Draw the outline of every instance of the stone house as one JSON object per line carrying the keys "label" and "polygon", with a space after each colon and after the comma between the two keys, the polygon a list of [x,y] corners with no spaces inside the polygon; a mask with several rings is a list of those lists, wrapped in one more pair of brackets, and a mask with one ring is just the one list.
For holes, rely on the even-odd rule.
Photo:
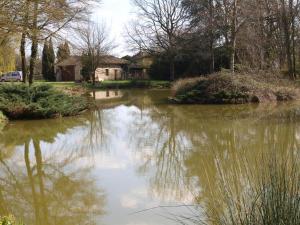
{"label": "stone house", "polygon": [[153,63],[153,57],[147,53],[143,52],[139,52],[139,53],[135,55],[131,58],[131,62],[128,68],[128,78],[133,79],[149,79],[149,70],[151,66]]}
{"label": "stone house", "polygon": [[[109,55],[102,55],[99,66],[95,72],[96,81],[113,80],[121,80],[126,78],[127,70],[129,62],[126,60],[122,59]],[[56,81],[74,81],[79,82],[83,80],[82,71],[82,65],[80,56],[70,56],[69,58],[62,61],[55,66],[56,76]]]}
{"label": "stone house", "polygon": [[99,67],[96,69],[95,73],[96,81],[113,80],[121,80],[126,79],[127,72],[127,68],[129,63],[129,61],[112,56],[106,55],[101,58]]}
{"label": "stone house", "polygon": [[83,78],[81,74],[82,66],[81,61],[81,57],[79,56],[70,56],[70,57],[57,64],[56,63],[55,69],[56,77],[56,81],[76,81],[78,82],[82,80]]}

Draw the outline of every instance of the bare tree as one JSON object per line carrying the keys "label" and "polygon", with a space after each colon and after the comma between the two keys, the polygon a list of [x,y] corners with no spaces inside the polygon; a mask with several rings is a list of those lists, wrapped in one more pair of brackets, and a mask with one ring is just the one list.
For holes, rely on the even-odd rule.
{"label": "bare tree", "polygon": [[116,47],[113,40],[110,37],[109,29],[105,23],[94,23],[90,21],[84,26],[78,28],[78,37],[79,41],[78,42],[79,50],[82,54],[82,58],[83,70],[85,76],[92,79],[93,84],[95,84],[95,71],[99,66],[101,62],[103,55],[108,53]]}
{"label": "bare tree", "polygon": [[148,52],[152,54],[159,53],[167,53],[170,63],[170,80],[175,80],[175,59],[179,46],[180,40],[186,33],[188,26],[188,17],[187,10],[182,5],[182,0],[133,0],[133,2],[136,7],[136,14],[137,20],[132,25],[131,30],[128,30],[128,34],[133,43],[141,50]]}

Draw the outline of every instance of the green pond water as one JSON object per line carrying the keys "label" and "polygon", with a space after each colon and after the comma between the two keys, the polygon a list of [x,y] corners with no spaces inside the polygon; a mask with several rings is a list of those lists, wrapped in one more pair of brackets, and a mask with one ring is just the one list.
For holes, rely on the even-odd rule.
{"label": "green pond water", "polygon": [[[178,216],[199,213],[213,205],[222,196],[215,191],[219,186],[218,165],[222,165],[222,169],[225,174],[230,174],[232,169],[246,160],[248,166],[240,166],[237,171],[238,180],[242,181],[247,169],[257,170],[256,159],[266,151],[275,151],[284,154],[291,151],[297,151],[300,143],[300,113],[297,102],[285,104],[223,106],[219,105],[169,105],[165,99],[171,94],[166,90],[133,90],[117,91],[113,90],[90,93],[97,101],[98,109],[76,117],[36,121],[11,121],[0,134],[0,215],[12,214],[29,225],[73,225],[77,224],[130,225],[166,225],[177,224],[172,220]],[[194,205],[201,205],[202,209],[195,208]]]}

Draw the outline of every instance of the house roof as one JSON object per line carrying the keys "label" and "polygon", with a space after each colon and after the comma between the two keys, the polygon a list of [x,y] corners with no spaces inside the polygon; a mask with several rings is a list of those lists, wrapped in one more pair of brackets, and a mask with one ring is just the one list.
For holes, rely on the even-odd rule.
{"label": "house roof", "polygon": [[141,51],[139,52],[133,56],[132,55],[132,59],[136,60],[144,58],[150,57],[152,56],[148,53],[144,51]]}
{"label": "house roof", "polygon": [[[100,64],[103,65],[125,65],[130,63],[130,62],[124,59],[122,59],[109,55],[104,55],[100,57]],[[57,66],[71,66],[81,64],[81,56],[70,56],[70,57],[57,64]]]}
{"label": "house roof", "polygon": [[106,64],[115,65],[125,65],[130,63],[129,61],[124,59],[118,58],[114,56],[108,55],[103,55],[100,60],[100,64],[104,65],[102,64],[108,65]]}
{"label": "house roof", "polygon": [[70,57],[58,63],[57,66],[72,66],[76,65],[81,64],[81,57],[79,56],[70,56]]}

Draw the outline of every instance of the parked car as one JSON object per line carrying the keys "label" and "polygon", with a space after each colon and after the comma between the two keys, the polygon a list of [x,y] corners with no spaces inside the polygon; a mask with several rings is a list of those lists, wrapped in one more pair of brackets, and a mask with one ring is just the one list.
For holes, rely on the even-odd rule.
{"label": "parked car", "polygon": [[20,71],[16,71],[14,72],[10,72],[0,77],[0,81],[3,82],[18,82],[22,81],[22,72]]}

